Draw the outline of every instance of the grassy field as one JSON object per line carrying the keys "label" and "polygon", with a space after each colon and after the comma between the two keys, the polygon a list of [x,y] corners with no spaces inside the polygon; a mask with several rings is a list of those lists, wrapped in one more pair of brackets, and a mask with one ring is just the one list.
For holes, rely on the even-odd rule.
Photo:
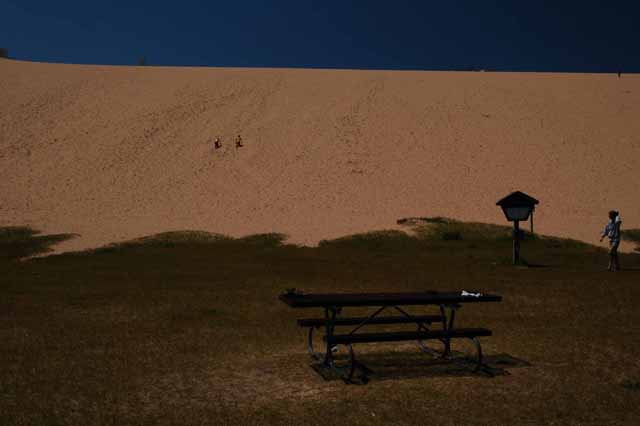
{"label": "grassy field", "polygon": [[[73,235],[44,236],[26,228],[0,229],[0,424],[5,425],[413,425],[640,425],[640,254],[622,254],[622,272],[608,273],[606,250],[577,242],[528,235],[521,248],[527,266],[512,267],[509,228],[433,218],[414,225],[412,237],[398,231],[383,231],[322,242],[316,249],[283,244],[282,234],[256,235],[240,239],[195,232],[164,234],[92,251],[21,260]],[[291,286],[309,292],[473,290],[503,295],[504,302],[462,307],[457,324],[491,328],[495,335],[481,340],[489,363],[503,371],[496,378],[432,364],[412,343],[355,346],[359,358],[375,371],[367,385],[347,385],[338,380],[325,381],[311,368],[305,345],[305,331],[295,326],[295,318],[319,315],[321,311],[293,310],[278,301],[277,296]]]}

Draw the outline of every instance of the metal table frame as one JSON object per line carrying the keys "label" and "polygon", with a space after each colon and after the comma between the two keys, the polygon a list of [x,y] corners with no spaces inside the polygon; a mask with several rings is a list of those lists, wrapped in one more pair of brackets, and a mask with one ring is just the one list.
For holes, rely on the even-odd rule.
{"label": "metal table frame", "polygon": [[[457,293],[448,293],[426,292],[423,296],[434,295],[433,300],[411,300],[411,296],[420,293],[394,293],[390,295],[399,297],[403,303],[393,303],[394,296],[385,301],[382,293],[339,295],[334,300],[328,295],[323,295],[288,293],[281,296],[281,300],[293,307],[321,307],[324,311],[325,346],[324,353],[317,353],[313,347],[313,335],[315,327],[310,327],[308,338],[308,350],[313,359],[319,362],[324,366],[340,373],[345,377],[346,381],[350,381],[357,365],[365,367],[356,362],[353,349],[351,344],[346,344],[349,354],[350,363],[347,368],[337,366],[334,361],[332,337],[335,333],[336,319],[345,307],[365,306],[378,307],[373,313],[369,315],[346,334],[352,335],[370,322],[387,309],[394,309],[415,322],[419,330],[429,331],[430,324],[420,321],[399,306],[407,305],[424,306],[433,305],[438,306],[442,319],[442,330],[446,331],[453,330],[457,310],[462,307],[461,303],[470,302],[501,301],[501,296],[486,295],[481,298],[476,298],[472,296],[461,296]],[[437,358],[449,358],[451,354],[451,338],[440,339],[444,346],[443,353],[438,353],[430,349],[418,339],[418,344],[421,350]],[[482,352],[480,344],[476,337],[471,338],[476,349],[478,362],[475,371],[482,366]],[[375,296],[380,299],[365,302],[361,300],[349,301],[339,301],[340,297],[348,296],[361,297],[366,300],[366,296]],[[313,298],[315,296],[325,297],[326,301],[319,301],[315,303],[296,303],[295,299]]]}

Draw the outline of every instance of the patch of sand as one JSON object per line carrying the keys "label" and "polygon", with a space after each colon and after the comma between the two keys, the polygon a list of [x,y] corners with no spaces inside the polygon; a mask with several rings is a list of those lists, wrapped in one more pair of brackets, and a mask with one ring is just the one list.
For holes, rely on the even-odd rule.
{"label": "patch of sand", "polygon": [[[312,245],[323,239],[380,229],[400,229],[395,220],[413,216],[445,216],[462,220],[507,224],[495,201],[512,191],[521,190],[541,200],[535,215],[535,231],[595,243],[611,208],[621,211],[623,228],[640,227],[640,206],[634,184],[640,165],[640,75],[590,74],[438,72],[90,66],[0,60],[0,226],[29,225],[48,233],[77,233],[81,236],[57,245],[56,252],[85,249],[165,231],[200,230],[239,236],[255,233],[278,232],[290,235],[289,242]],[[236,149],[234,141],[239,133],[245,146]],[[222,149],[213,148],[215,137],[221,138]]]}

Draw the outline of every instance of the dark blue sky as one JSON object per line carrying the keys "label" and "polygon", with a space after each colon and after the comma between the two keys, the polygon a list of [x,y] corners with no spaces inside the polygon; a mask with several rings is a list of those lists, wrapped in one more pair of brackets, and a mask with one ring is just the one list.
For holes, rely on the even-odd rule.
{"label": "dark blue sky", "polygon": [[173,1],[52,1],[0,0],[0,47],[7,47],[11,58],[37,61],[96,64],[135,64],[140,56],[145,56],[149,65],[284,67],[445,70],[479,69],[525,71],[605,72],[617,71],[640,72],[640,1],[513,1],[469,0],[412,1],[254,0],[204,1],[183,0]]}

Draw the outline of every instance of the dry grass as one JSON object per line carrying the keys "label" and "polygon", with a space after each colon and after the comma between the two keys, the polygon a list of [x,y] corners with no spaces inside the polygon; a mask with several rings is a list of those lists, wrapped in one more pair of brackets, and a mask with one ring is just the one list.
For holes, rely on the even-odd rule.
{"label": "dry grass", "polygon": [[[341,424],[384,425],[395,424],[596,425],[637,424],[640,419],[638,382],[640,375],[639,287],[640,255],[622,254],[622,273],[605,273],[606,251],[555,239],[539,238],[523,242],[523,253],[537,268],[510,267],[510,242],[488,227],[486,232],[497,238],[480,238],[477,224],[441,223],[460,231],[461,239],[408,237],[389,230],[324,242],[317,249],[282,244],[283,235],[269,234],[236,239],[201,233],[166,234],[90,252],[46,257],[16,262],[16,252],[33,254],[58,240],[25,229],[1,233],[0,360],[0,425],[207,424],[323,424],[337,418]],[[362,361],[376,369],[367,386],[350,386],[338,381],[324,381],[310,367],[304,344],[304,331],[295,327],[295,318],[321,313],[290,309],[276,300],[279,293],[292,286],[309,292],[466,289],[502,294],[504,303],[463,307],[459,324],[489,327],[495,335],[482,341],[488,357],[522,360],[524,364],[504,367],[509,374],[491,378],[427,366],[413,345],[359,345],[356,349]]]}

